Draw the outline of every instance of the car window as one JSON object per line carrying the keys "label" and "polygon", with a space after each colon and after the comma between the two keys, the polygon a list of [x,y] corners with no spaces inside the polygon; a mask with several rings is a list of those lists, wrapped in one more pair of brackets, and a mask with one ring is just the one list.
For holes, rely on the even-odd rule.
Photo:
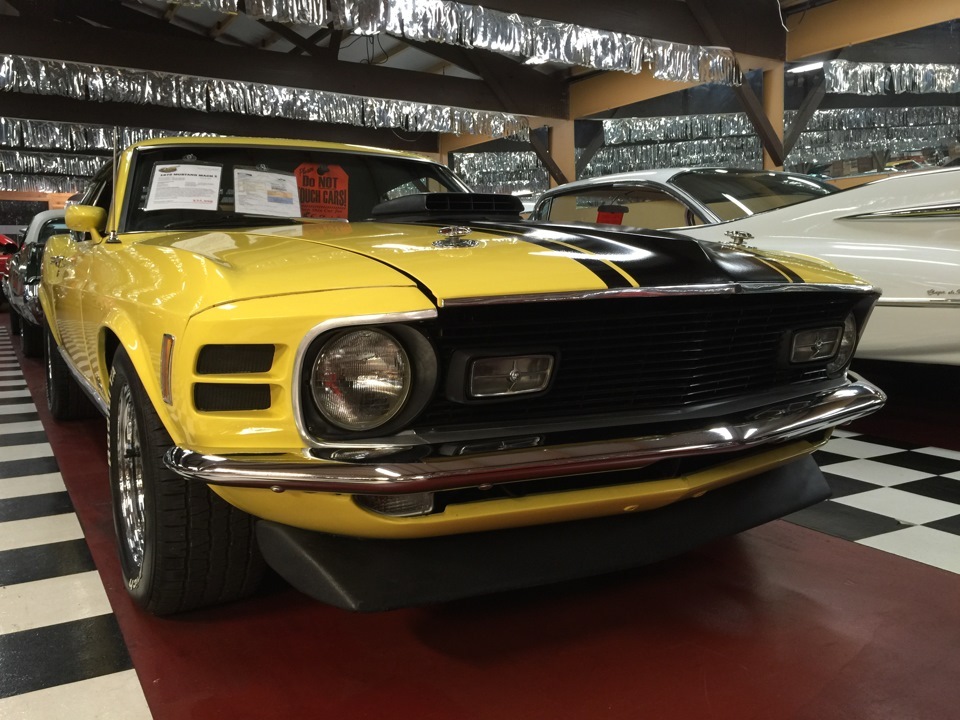
{"label": "car window", "polygon": [[175,146],[143,147],[135,153],[129,188],[131,195],[120,224],[123,231],[133,231],[263,225],[265,217],[279,225],[302,218],[356,221],[367,219],[376,204],[414,193],[463,192],[467,189],[446,167],[414,159],[298,147],[208,145],[204,146]]}
{"label": "car window", "polygon": [[761,212],[802,202],[836,192],[837,188],[812,178],[775,172],[705,169],[678,173],[669,181],[715,213],[722,220],[732,220]]}
{"label": "car window", "polygon": [[666,192],[650,187],[623,187],[615,186],[586,188],[552,197],[549,205],[539,217],[555,222],[585,222],[615,224],[658,229],[682,226],[692,224],[693,216],[685,205]]}
{"label": "car window", "polygon": [[63,220],[55,219],[47,222],[41,227],[36,241],[38,245],[43,245],[47,240],[51,236],[68,232],[68,229]]}

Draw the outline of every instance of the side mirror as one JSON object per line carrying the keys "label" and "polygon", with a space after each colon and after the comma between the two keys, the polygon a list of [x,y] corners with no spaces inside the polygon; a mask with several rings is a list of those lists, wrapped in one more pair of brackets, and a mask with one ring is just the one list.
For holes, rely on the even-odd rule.
{"label": "side mirror", "polygon": [[86,233],[99,237],[105,229],[107,215],[104,209],[96,206],[84,205],[71,205],[65,209],[65,222],[69,229],[77,232]]}

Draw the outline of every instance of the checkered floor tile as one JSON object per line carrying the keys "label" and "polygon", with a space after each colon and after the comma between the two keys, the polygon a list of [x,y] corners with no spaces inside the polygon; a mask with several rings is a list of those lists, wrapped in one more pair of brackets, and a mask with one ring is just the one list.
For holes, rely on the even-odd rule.
{"label": "checkered floor tile", "polygon": [[960,573],[960,452],[883,439],[839,430],[833,439],[815,456],[833,491],[832,499],[788,516],[788,520],[813,529],[899,555],[953,572]]}

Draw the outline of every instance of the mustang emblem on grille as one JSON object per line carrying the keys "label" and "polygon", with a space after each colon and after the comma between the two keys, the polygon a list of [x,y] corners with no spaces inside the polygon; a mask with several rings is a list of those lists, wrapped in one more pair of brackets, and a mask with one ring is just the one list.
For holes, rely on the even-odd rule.
{"label": "mustang emblem on grille", "polygon": [[440,248],[469,248],[478,246],[479,242],[475,240],[463,237],[473,231],[470,227],[462,226],[445,226],[438,230],[439,234],[444,235],[443,239],[434,241],[433,246]]}

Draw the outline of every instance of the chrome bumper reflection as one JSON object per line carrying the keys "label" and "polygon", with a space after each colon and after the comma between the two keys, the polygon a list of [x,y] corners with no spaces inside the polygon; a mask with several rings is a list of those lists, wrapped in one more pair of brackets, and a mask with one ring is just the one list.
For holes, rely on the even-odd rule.
{"label": "chrome bumper reflection", "polygon": [[881,408],[887,398],[879,388],[851,373],[846,386],[762,408],[737,421],[719,422],[701,428],[667,434],[630,437],[598,442],[540,447],[453,457],[432,457],[418,462],[346,463],[326,461],[295,454],[260,456],[212,456],[177,447],[165,455],[166,466],[185,477],[214,485],[354,493],[411,493],[506,482],[639,468],[670,457],[730,452],[800,438],[863,417]]}

